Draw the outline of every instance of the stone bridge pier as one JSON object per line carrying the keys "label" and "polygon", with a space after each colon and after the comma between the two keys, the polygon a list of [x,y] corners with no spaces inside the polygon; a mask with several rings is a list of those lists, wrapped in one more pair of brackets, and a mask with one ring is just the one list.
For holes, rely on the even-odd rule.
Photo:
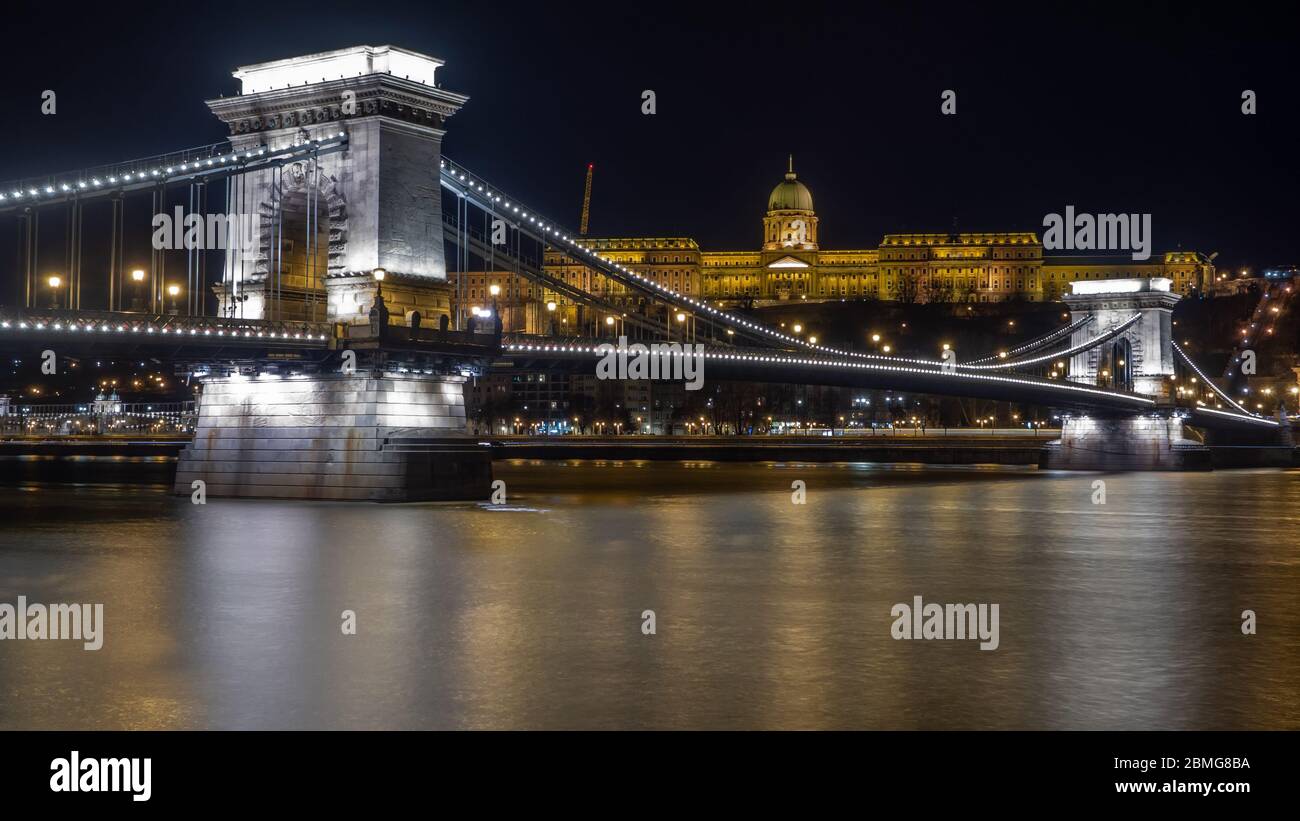
{"label": "stone bridge pier", "polygon": [[1061,438],[1046,445],[1040,457],[1040,468],[1076,470],[1198,470],[1211,468],[1209,449],[1186,429],[1181,415],[1172,407],[1172,377],[1175,373],[1171,314],[1180,297],[1171,291],[1171,280],[1163,278],[1073,282],[1072,293],[1064,297],[1075,322],[1091,314],[1093,320],[1074,331],[1070,346],[1080,344],[1128,321],[1136,314],[1140,318],[1113,339],[1070,357],[1067,379],[1072,382],[1131,392],[1151,397],[1156,402],[1149,413],[1134,415],[1069,414],[1063,417]]}

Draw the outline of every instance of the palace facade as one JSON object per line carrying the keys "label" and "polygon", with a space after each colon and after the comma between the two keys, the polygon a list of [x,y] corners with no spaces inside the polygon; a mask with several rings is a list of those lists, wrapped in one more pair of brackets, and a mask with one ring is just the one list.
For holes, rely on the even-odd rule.
{"label": "palace facade", "polygon": [[[720,251],[704,250],[690,237],[584,238],[581,244],[672,290],[719,305],[764,304],[793,300],[873,299],[919,303],[947,302],[1054,301],[1069,291],[1070,281],[1157,277],[1169,278],[1175,291],[1185,294],[1208,288],[1215,280],[1212,261],[1195,251],[1171,251],[1137,262],[1127,254],[1106,256],[1047,255],[1036,232],[887,233],[877,247],[854,250],[822,249],[818,242],[818,219],[810,189],[796,177],[792,160],[783,180],[771,191],[762,223],[762,244],[754,250]],[[458,292],[471,305],[485,305],[490,285],[498,284],[503,298],[498,303],[507,330],[545,330],[550,323],[582,323],[580,310],[540,286],[508,272],[473,272],[464,274]],[[557,248],[548,248],[543,262],[546,273],[617,303],[634,299],[624,286],[608,280]],[[546,312],[546,302],[556,302],[556,308]]]}

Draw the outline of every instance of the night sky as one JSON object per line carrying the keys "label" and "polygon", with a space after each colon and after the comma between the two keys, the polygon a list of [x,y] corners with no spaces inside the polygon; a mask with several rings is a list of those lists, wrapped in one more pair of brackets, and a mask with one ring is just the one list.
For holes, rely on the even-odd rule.
{"label": "night sky", "polygon": [[[592,235],[689,235],[708,249],[755,249],[768,193],[784,172],[787,152],[815,196],[823,248],[875,247],[884,232],[968,230],[1041,230],[1042,216],[1074,204],[1079,211],[1152,213],[1155,248],[1220,251],[1219,265],[1300,263],[1294,239],[1299,97],[1291,23],[1237,3],[1200,13],[1186,3],[1061,9],[919,6],[776,4],[717,7],[616,2],[597,7],[555,4],[353,2],[131,5],[99,11],[52,3],[9,11],[0,180],[128,159],[221,140],[226,133],[202,101],[238,89],[229,72],[239,65],[360,44],[395,44],[442,58],[441,84],[472,99],[450,122],[444,151],[554,219],[576,228],[586,162],[596,162]],[[940,93],[957,91],[957,116],[940,115]],[[1241,115],[1241,92],[1258,92],[1258,115]],[[43,89],[58,93],[56,116],[39,113]],[[643,89],[656,91],[658,112],[648,117],[640,112]]]}

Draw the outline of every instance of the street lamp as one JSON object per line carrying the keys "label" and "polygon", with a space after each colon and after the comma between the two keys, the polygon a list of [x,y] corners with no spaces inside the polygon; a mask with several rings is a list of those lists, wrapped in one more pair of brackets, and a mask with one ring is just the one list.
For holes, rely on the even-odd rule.
{"label": "street lamp", "polygon": [[55,275],[49,275],[47,282],[51,290],[51,308],[55,309],[59,309],[59,289],[62,284],[61,276]]}
{"label": "street lamp", "polygon": [[134,269],[131,273],[131,279],[134,284],[133,288],[132,303],[132,310],[139,311],[143,310],[144,306],[143,293],[143,286],[146,276],[146,272],[142,269]]}
{"label": "street lamp", "polygon": [[178,311],[176,299],[180,292],[180,287],[175,284],[167,286],[167,294],[171,297],[171,301],[169,309],[169,313],[177,315]]}

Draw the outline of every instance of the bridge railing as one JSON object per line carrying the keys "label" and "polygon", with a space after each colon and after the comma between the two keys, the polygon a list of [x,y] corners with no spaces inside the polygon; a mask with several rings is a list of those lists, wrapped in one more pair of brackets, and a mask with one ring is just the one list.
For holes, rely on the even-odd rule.
{"label": "bridge railing", "polygon": [[96,333],[159,333],[177,336],[218,336],[237,338],[326,342],[334,333],[333,323],[323,322],[185,316],[172,314],[118,312],[97,310],[28,309],[15,311],[0,311],[0,331],[36,330]]}
{"label": "bridge railing", "polygon": [[196,410],[194,401],[127,403],[115,400],[97,400],[79,404],[36,404],[14,403],[0,404],[0,434],[9,437],[56,437],[101,436],[151,434],[156,435],[177,435],[192,434],[195,428]]}

